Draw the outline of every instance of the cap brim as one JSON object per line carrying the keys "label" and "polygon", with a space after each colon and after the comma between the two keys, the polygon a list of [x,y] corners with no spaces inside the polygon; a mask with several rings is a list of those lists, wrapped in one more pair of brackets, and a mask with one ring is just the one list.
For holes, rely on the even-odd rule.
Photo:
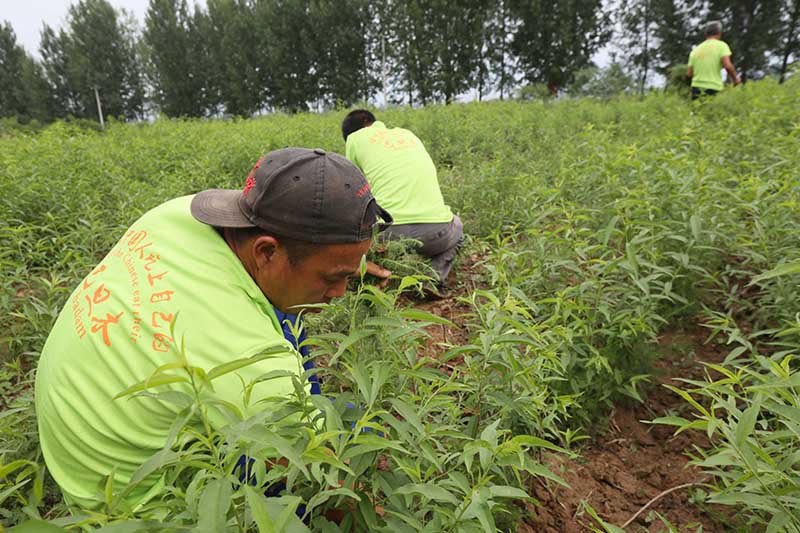
{"label": "cap brim", "polygon": [[243,193],[238,190],[230,190],[214,189],[204,191],[196,194],[191,203],[190,212],[199,222],[219,227],[246,228],[255,226],[242,212],[239,206],[239,199]]}

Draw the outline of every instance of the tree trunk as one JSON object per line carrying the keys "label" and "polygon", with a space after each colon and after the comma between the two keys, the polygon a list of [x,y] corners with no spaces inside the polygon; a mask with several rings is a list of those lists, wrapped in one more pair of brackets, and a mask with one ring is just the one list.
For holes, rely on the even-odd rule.
{"label": "tree trunk", "polygon": [[649,67],[649,16],[650,12],[649,7],[649,1],[646,1],[644,7],[644,33],[645,39],[644,43],[643,56],[642,72],[640,84],[640,97],[644,98],[647,74]]}
{"label": "tree trunk", "polygon": [[794,9],[788,26],[786,43],[780,73],[779,83],[784,83],[788,64],[789,56],[791,55],[792,49],[794,43],[796,26],[800,17],[800,0],[795,0],[794,5]]}

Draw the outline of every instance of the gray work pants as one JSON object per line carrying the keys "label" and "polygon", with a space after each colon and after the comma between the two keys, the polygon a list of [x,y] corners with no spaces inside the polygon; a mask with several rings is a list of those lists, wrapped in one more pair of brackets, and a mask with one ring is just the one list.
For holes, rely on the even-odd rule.
{"label": "gray work pants", "polygon": [[438,274],[440,283],[444,282],[452,267],[457,253],[464,241],[462,220],[456,215],[450,223],[425,223],[392,225],[382,233],[382,237],[397,240],[404,238],[416,239],[422,243],[416,252],[430,258],[432,267]]}

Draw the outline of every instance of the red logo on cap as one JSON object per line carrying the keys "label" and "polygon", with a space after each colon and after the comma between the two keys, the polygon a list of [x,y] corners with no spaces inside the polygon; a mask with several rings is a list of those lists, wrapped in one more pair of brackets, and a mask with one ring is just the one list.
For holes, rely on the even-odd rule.
{"label": "red logo on cap", "polygon": [[370,189],[369,184],[365,184],[362,188],[357,191],[356,196],[360,198],[364,196],[366,193],[370,191]]}
{"label": "red logo on cap", "polygon": [[243,192],[244,197],[245,195],[246,197],[250,189],[256,185],[256,181],[254,175],[257,170],[260,166],[264,159],[263,157],[255,164],[248,176],[246,182]]}

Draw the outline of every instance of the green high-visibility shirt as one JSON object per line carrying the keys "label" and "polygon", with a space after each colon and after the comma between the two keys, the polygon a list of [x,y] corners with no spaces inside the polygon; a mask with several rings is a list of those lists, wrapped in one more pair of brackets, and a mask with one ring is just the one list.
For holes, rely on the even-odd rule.
{"label": "green high-visibility shirt", "polygon": [[728,45],[723,41],[716,39],[708,39],[693,49],[689,57],[689,66],[693,68],[692,87],[721,91],[723,87],[721,72],[722,68],[722,58],[731,55],[731,51]]}
{"label": "green high-visibility shirt", "polygon": [[435,166],[421,141],[411,131],[400,128],[387,128],[383,122],[377,121],[370,126],[359,130],[349,135],[346,141],[346,157],[362,170],[378,203],[392,215],[395,224],[430,223],[447,223],[453,219],[453,213],[445,203],[439,185]]}
{"label": "green high-visibility shirt", "polygon": [[[141,217],[70,296],[43,348],[36,378],[35,395],[41,446],[47,467],[70,503],[88,507],[95,506],[98,482],[113,472],[116,491],[129,482],[135,470],[164,445],[180,407],[157,399],[124,397],[114,401],[115,395],[152,374],[161,365],[178,361],[177,347],[183,340],[188,364],[208,370],[223,363],[261,353],[268,348],[277,347],[279,354],[213,380],[217,398],[233,403],[247,417],[259,411],[258,400],[268,396],[288,396],[294,391],[290,376],[256,384],[247,407],[243,403],[241,376],[245,383],[274,370],[283,370],[302,375],[302,359],[285,339],[272,306],[216,229],[195,220],[190,213],[191,195],[166,202]],[[144,502],[159,491],[159,479],[148,478],[127,498],[132,505]],[[225,417],[209,408],[214,427],[224,425]],[[187,384],[172,384],[168,389],[190,393],[192,389]],[[170,322],[175,320],[174,332],[170,333]],[[181,376],[180,369],[168,373]]]}

